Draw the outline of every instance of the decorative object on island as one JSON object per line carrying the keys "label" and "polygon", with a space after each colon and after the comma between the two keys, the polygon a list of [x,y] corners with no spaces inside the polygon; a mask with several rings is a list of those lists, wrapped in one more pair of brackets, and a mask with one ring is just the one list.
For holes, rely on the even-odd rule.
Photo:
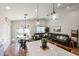
{"label": "decorative object on island", "polygon": [[61,32],[61,26],[54,26],[53,29],[54,32]]}
{"label": "decorative object on island", "polygon": [[47,43],[48,41],[47,36],[45,36],[41,39],[42,45],[43,50],[44,49],[47,48]]}

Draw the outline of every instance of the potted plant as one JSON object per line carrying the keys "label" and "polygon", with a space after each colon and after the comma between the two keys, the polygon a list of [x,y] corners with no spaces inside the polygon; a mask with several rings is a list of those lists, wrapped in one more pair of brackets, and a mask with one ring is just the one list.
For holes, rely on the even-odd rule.
{"label": "potted plant", "polygon": [[42,48],[47,48],[47,44],[48,40],[46,36],[41,39],[42,44]]}

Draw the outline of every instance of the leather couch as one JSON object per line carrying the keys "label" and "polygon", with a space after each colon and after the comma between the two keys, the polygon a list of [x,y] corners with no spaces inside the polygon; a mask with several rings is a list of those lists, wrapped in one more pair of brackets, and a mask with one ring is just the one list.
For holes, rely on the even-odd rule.
{"label": "leather couch", "polygon": [[[58,43],[66,46],[70,46],[69,45],[70,40],[71,40],[67,34],[63,34],[53,33],[48,33],[47,36],[48,39],[50,40]],[[33,36],[34,41],[35,40],[39,40],[43,38],[41,37],[44,37],[45,33],[35,33]]]}
{"label": "leather couch", "polygon": [[42,39],[42,38],[45,33],[36,33],[32,36],[33,38],[33,40],[38,40]]}
{"label": "leather couch", "polygon": [[61,34],[53,33],[49,33],[48,35],[48,39],[56,42],[63,45],[68,46],[69,46],[69,43],[71,40],[67,34]]}

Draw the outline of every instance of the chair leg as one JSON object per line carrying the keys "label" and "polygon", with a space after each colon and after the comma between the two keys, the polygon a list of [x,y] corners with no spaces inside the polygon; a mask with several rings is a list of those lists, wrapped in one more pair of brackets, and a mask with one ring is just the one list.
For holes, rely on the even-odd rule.
{"label": "chair leg", "polygon": [[71,43],[70,42],[69,47],[71,47]]}
{"label": "chair leg", "polygon": [[73,49],[74,47],[74,42],[73,44]]}

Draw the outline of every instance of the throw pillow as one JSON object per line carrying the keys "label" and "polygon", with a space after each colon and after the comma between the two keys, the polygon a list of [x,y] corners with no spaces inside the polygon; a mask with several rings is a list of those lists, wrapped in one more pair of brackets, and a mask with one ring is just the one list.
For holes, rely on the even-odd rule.
{"label": "throw pillow", "polygon": [[67,37],[64,37],[64,41],[67,40]]}
{"label": "throw pillow", "polygon": [[39,37],[39,35],[35,35],[35,37]]}
{"label": "throw pillow", "polygon": [[60,39],[60,36],[55,37],[58,39]]}
{"label": "throw pillow", "polygon": [[60,39],[64,41],[68,38],[64,36],[60,36]]}

